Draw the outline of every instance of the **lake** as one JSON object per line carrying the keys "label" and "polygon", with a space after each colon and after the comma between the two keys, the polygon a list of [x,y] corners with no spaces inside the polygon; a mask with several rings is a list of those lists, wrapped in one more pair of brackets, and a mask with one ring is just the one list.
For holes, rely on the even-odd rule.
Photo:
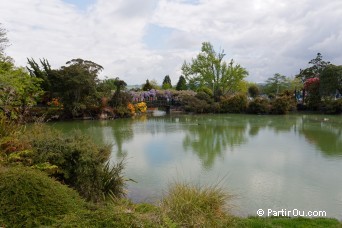
{"label": "lake", "polygon": [[234,195],[234,200],[230,203],[234,204],[233,213],[240,216],[255,215],[258,209],[289,210],[297,209],[301,211],[326,211],[327,217],[342,218],[342,116],[300,115],[270,116],[248,115],[167,115],[165,116],[140,116],[133,119],[122,119],[102,121],[80,121],[49,123],[67,133],[73,129],[79,129],[88,134],[98,143],[109,143],[113,144],[111,163],[126,157],[125,177],[134,179],[137,183],[128,182],[128,197],[137,202],[155,202],[166,192],[168,185],[178,181],[185,181],[200,185],[218,185]]}

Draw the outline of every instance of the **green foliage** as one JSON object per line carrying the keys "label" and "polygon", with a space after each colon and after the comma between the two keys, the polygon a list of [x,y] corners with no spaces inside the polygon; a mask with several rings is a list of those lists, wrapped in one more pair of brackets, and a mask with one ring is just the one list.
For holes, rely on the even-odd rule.
{"label": "green foliage", "polygon": [[181,101],[182,105],[183,106],[185,111],[189,112],[200,113],[206,113],[210,111],[210,105],[204,100],[202,100],[194,96],[189,95],[185,95],[181,97]]}
{"label": "green foliage", "polygon": [[41,87],[44,91],[51,91],[51,82],[49,79],[49,73],[52,71],[49,63],[48,60],[45,59],[41,60],[40,61],[42,68],[39,66],[33,58],[29,59],[28,57],[28,63],[30,67],[26,67],[32,77],[36,77],[41,79],[42,80]]}
{"label": "green foliage", "polygon": [[160,227],[159,214],[158,208],[152,205],[142,204],[134,204],[127,200],[115,200],[114,202],[110,202],[102,205],[95,205],[89,210],[85,210],[75,213],[70,213],[62,218],[53,225],[53,227],[100,227],[98,228],[105,227]]}
{"label": "green foliage", "polygon": [[321,53],[317,53],[317,54],[316,58],[309,61],[309,64],[313,66],[311,66],[305,69],[304,70],[300,69],[300,72],[296,77],[301,79],[302,81],[303,82],[310,78],[316,77],[320,75],[325,68],[326,67],[331,63],[329,62],[323,61],[323,55],[322,57]]}
{"label": "green foliage", "polygon": [[213,97],[213,92],[210,88],[206,87],[201,87],[197,89],[197,91],[198,93],[203,92],[210,96],[211,97]]}
{"label": "green foliage", "polygon": [[286,114],[290,111],[295,109],[296,105],[294,98],[290,95],[283,95],[275,98],[271,103],[271,108],[270,113],[273,114]]}
{"label": "green foliage", "polygon": [[179,81],[177,82],[176,89],[176,90],[180,91],[178,90],[187,90],[187,85],[185,77],[182,75],[179,77]]}
{"label": "green foliage", "polygon": [[6,59],[1,59],[0,62],[0,112],[1,112],[11,119],[23,120],[28,111],[39,99],[42,93],[42,91],[40,87],[41,79],[34,77],[32,77],[22,68],[15,67],[14,64]]}
{"label": "green foliage", "polygon": [[47,175],[40,171],[29,168],[19,167],[14,168],[0,168],[0,221],[2,220],[5,226],[12,227],[35,227],[39,225],[51,225],[60,217],[66,214],[80,210],[84,205],[85,203],[75,191],[48,177]]}
{"label": "green foliage", "polygon": [[231,225],[234,227],[267,227],[271,228],[272,227],[303,227],[301,228],[310,227],[316,227],[327,228],[331,227],[332,228],[341,227],[341,223],[336,219],[326,218],[304,218],[300,217],[298,218],[278,217],[270,217],[266,218],[260,217],[250,217],[246,218],[235,218],[235,222]]}
{"label": "green foliage", "polygon": [[213,104],[214,102],[213,98],[208,93],[204,92],[199,92],[194,96],[200,100],[204,100],[205,101],[209,104]]}
{"label": "green foliage", "polygon": [[220,102],[221,108],[221,112],[226,113],[242,113],[246,111],[247,107],[247,96],[244,94],[243,94],[239,93],[241,94],[230,95],[232,96],[222,98]]}
{"label": "green foliage", "polygon": [[238,86],[240,81],[244,79],[248,74],[246,70],[238,64],[234,66],[234,61],[232,60],[228,63],[224,62],[223,59],[225,55],[223,51],[216,53],[212,45],[208,42],[204,42],[202,45],[201,54],[200,52],[194,60],[193,58],[191,63],[184,62],[182,69],[183,73],[185,77],[189,82],[192,87],[200,87],[205,86],[212,89],[214,94],[216,101],[222,93],[224,95],[234,91]]}
{"label": "green foliage", "polygon": [[253,98],[257,97],[260,93],[260,90],[258,86],[254,84],[253,84],[248,87],[248,91],[249,95]]}
{"label": "green foliage", "polygon": [[342,99],[333,100],[329,99],[328,99],[324,101],[323,100],[321,110],[326,114],[341,114],[342,112]]}
{"label": "green foliage", "polygon": [[165,218],[169,218],[175,224],[180,227],[216,227],[223,226],[223,222],[228,220],[227,209],[228,211],[227,202],[232,196],[216,186],[196,186],[184,183],[176,183],[169,188],[166,195],[163,198],[161,202],[161,208]]}
{"label": "green foliage", "polygon": [[144,91],[148,91],[152,89],[153,89],[153,87],[149,81],[148,79],[147,79],[145,84],[143,85],[142,90]]}
{"label": "green foliage", "polygon": [[290,79],[285,76],[278,73],[275,73],[273,77],[269,78],[266,80],[266,84],[264,87],[263,92],[268,95],[273,94],[277,95],[290,88],[291,82],[290,84]]}
{"label": "green foliage", "polygon": [[171,89],[172,87],[171,79],[170,79],[169,75],[166,75],[164,78],[162,85],[162,89],[167,90],[167,89]]}
{"label": "green foliage", "polygon": [[336,94],[337,90],[341,95],[342,93],[342,65],[338,66],[336,66],[331,64],[327,66],[326,66],[320,75],[320,86],[319,91],[322,96],[332,96],[332,97]]}
{"label": "green foliage", "polygon": [[97,85],[98,81],[97,77],[99,72],[103,69],[103,67],[93,62],[85,60],[79,59],[74,59],[67,62],[67,66],[62,66],[61,69],[56,72],[56,76],[59,82],[55,89],[64,105],[64,110],[67,115],[71,115],[73,117],[81,116],[85,114],[87,109],[97,105],[98,100],[97,91]]}
{"label": "green foliage", "polygon": [[73,132],[71,135],[66,135],[52,129],[38,125],[33,127],[22,136],[22,139],[29,142],[33,151],[31,157],[32,165],[44,164],[45,163],[58,167],[56,171],[51,175],[58,180],[68,185],[78,191],[81,196],[88,200],[96,202],[106,199],[111,193],[116,197],[122,197],[124,194],[125,181],[122,175],[123,167],[122,161],[110,168],[110,167],[104,163],[108,160],[110,152],[110,146],[98,146],[87,136],[78,131]]}
{"label": "green foliage", "polygon": [[254,114],[265,114],[269,113],[270,109],[270,104],[268,100],[264,98],[260,97],[256,97],[255,99],[249,102],[247,110],[247,113]]}

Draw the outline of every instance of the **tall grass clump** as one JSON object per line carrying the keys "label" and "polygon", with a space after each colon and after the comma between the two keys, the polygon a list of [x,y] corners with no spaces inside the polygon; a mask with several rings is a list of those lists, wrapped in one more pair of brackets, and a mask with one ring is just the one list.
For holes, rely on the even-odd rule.
{"label": "tall grass clump", "polygon": [[165,221],[165,218],[175,225],[183,227],[214,227],[221,226],[229,221],[228,210],[229,208],[227,203],[233,197],[218,186],[200,186],[184,183],[175,183],[169,187],[167,194],[163,198],[161,202],[161,208]]}
{"label": "tall grass clump", "polygon": [[54,223],[56,219],[69,213],[79,211],[85,206],[85,202],[80,197],[77,192],[58,182],[50,178],[44,173],[40,171],[25,167],[6,168],[2,167],[0,171],[0,220],[4,224],[0,224],[0,226],[4,225],[10,227],[35,227],[39,225],[50,225]]}

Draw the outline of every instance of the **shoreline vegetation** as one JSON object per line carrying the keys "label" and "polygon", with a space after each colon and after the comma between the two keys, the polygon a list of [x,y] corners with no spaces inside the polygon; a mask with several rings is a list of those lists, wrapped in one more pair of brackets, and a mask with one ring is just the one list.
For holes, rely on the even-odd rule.
{"label": "shoreline vegetation", "polygon": [[0,123],[0,150],[0,225],[5,227],[38,226],[61,227],[281,227],[285,226],[304,227],[341,227],[341,222],[334,218],[272,217],[249,217],[245,218],[233,216],[231,213],[234,209],[230,202],[234,195],[222,189],[219,185],[205,186],[199,186],[182,182],[171,183],[161,199],[153,204],[149,203],[134,203],[125,197],[127,181],[135,181],[126,178],[124,174],[125,160],[119,161],[115,164],[109,165],[108,158],[111,147],[107,145],[101,146],[97,145],[87,136],[77,131],[68,134],[60,132],[43,123],[36,123],[30,128],[2,117]]}

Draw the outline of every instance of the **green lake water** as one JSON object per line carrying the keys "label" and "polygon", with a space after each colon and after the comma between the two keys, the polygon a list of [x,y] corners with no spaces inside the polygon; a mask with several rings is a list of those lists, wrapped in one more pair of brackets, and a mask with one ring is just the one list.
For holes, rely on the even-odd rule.
{"label": "green lake water", "polygon": [[137,202],[156,202],[167,189],[168,185],[176,181],[185,181],[200,185],[218,185],[230,192],[234,195],[233,206],[233,213],[240,216],[255,215],[258,209],[287,210],[297,209],[301,211],[326,211],[327,216],[342,220],[342,116],[301,115],[271,116],[245,115],[167,115],[156,117],[143,116],[132,119],[123,119],[103,121],[79,121],[50,123],[56,128],[69,132],[73,129],[79,129],[88,134],[98,143],[109,143],[113,145],[111,159],[112,163],[126,156],[126,162],[125,177],[134,179],[137,183],[128,182],[128,197]]}

